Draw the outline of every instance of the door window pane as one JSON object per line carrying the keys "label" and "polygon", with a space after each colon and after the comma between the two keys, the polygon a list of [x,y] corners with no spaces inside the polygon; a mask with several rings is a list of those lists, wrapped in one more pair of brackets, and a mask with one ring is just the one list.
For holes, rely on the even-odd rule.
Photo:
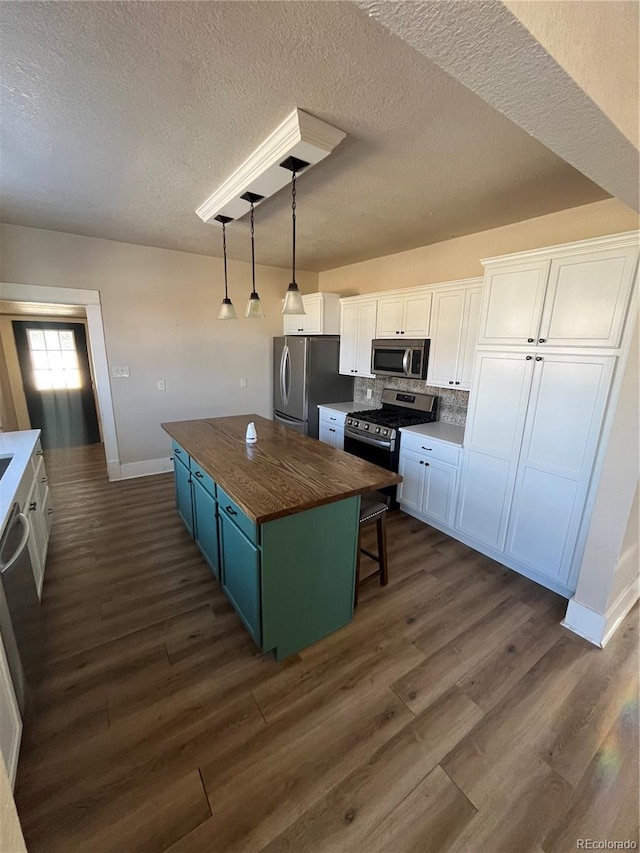
{"label": "door window pane", "polygon": [[82,381],[78,363],[74,331],[70,330],[49,330],[27,329],[27,336],[36,390],[49,390],[78,389],[82,387]]}

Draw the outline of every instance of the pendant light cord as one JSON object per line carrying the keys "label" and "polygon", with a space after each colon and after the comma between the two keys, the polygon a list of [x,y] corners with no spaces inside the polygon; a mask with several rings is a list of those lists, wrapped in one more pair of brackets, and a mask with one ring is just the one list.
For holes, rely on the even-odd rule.
{"label": "pendant light cord", "polygon": [[296,173],[294,170],[292,173],[292,277],[292,283],[296,284],[295,270],[296,272]]}
{"label": "pendant light cord", "polygon": [[254,203],[251,201],[250,214],[251,247],[252,271],[252,296],[256,295],[255,276],[255,255],[254,232]]}
{"label": "pendant light cord", "polygon": [[225,294],[225,300],[229,299],[228,298],[227,269],[227,263],[226,240],[226,223],[222,222],[223,244],[223,250],[224,272]]}

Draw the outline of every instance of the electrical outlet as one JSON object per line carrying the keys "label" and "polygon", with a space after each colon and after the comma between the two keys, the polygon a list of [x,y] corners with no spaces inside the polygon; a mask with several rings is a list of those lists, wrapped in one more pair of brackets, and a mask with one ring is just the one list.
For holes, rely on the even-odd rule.
{"label": "electrical outlet", "polygon": [[242,388],[246,388],[247,386],[247,378],[241,378],[240,381],[240,387]]}
{"label": "electrical outlet", "polygon": [[158,380],[157,381],[157,390],[160,391],[165,391],[166,389],[166,381],[162,379]]}
{"label": "electrical outlet", "polygon": [[129,378],[129,368],[125,366],[121,367],[113,367],[111,372],[113,378]]}
{"label": "electrical outlet", "polygon": [[372,397],[372,389],[367,389],[366,392],[366,397],[367,399],[371,399]]}

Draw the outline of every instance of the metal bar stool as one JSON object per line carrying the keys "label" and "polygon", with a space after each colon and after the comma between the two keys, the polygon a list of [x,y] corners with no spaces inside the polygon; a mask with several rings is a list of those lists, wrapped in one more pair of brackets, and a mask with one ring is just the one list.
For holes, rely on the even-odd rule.
{"label": "metal bar stool", "polygon": [[[359,525],[359,533],[356,572],[354,606],[357,606],[360,581],[360,558],[361,552],[379,564],[379,570],[370,575],[366,579],[380,575],[381,586],[388,585],[388,569],[385,520],[388,507],[386,503],[369,497],[362,497],[361,502]],[[360,543],[363,525],[376,522],[377,534],[378,554],[376,555],[361,547]]]}

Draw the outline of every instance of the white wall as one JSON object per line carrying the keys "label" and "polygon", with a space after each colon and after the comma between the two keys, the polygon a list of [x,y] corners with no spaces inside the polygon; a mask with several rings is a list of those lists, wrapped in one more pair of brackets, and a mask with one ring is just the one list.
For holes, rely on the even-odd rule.
{"label": "white wall", "polygon": [[[223,293],[222,259],[12,225],[0,225],[0,281],[99,290],[109,366],[128,366],[130,379],[111,379],[120,461],[123,465],[169,456],[170,441],[159,425],[164,421],[248,413],[270,416],[272,399],[271,370],[272,337],[282,333],[280,302],[290,279],[290,271],[260,265],[257,270],[257,287],[267,314],[266,320],[225,322],[215,319]],[[229,292],[239,314],[243,314],[252,281],[249,263],[229,261]],[[301,272],[297,276],[302,292],[318,290],[318,274]],[[166,392],[156,390],[157,379],[166,380]],[[239,386],[242,377],[249,381],[244,389]]]}

